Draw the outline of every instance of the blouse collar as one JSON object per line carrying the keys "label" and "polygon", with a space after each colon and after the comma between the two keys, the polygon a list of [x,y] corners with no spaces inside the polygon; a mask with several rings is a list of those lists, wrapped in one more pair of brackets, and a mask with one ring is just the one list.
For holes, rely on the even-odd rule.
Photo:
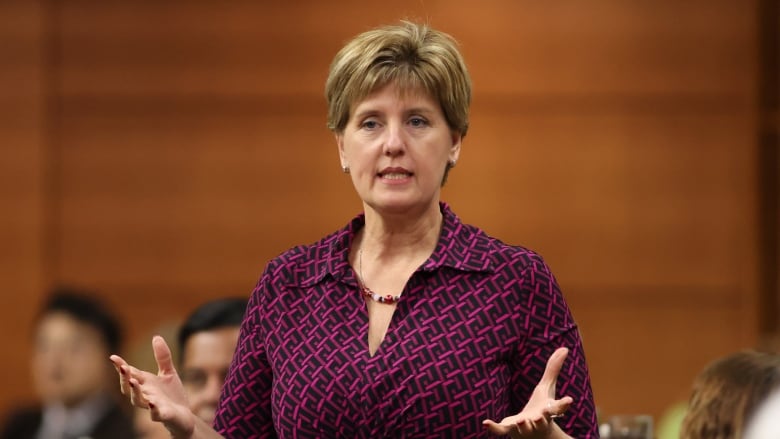
{"label": "blouse collar", "polygon": [[[447,203],[440,202],[440,207],[443,217],[441,232],[434,252],[421,267],[422,271],[431,272],[443,267],[469,272],[493,272],[491,257],[494,244],[492,239],[481,230],[473,226],[463,224]],[[349,250],[358,231],[365,226],[365,214],[361,213],[351,220],[347,226],[322,243],[328,250],[315,252],[323,256],[323,260],[310,265],[318,273],[311,273],[310,279],[319,281],[328,273],[336,279],[340,279],[352,275],[349,263]]]}

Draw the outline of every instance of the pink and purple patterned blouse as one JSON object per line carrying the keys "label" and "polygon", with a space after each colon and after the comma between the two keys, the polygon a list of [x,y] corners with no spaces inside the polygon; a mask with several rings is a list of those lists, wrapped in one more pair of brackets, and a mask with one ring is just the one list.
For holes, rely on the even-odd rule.
{"label": "pink and purple patterned blouse", "polygon": [[576,438],[598,438],[597,423],[589,376],[579,332],[553,276],[540,256],[525,248],[507,245],[476,228],[462,223],[446,204],[442,204],[443,224],[436,250],[413,274],[404,289],[385,338],[373,357],[369,356],[367,342],[367,308],[348,257],[353,236],[365,224],[362,214],[341,230],[312,245],[293,248],[269,262],[250,299],[235,356],[227,378],[215,422],[216,430],[228,438],[490,438],[481,422],[485,419],[499,420],[521,410],[541,376],[549,356],[557,347],[566,346],[571,350],[558,379],[557,393],[574,397],[574,403],[564,416],[555,420],[565,432]]}

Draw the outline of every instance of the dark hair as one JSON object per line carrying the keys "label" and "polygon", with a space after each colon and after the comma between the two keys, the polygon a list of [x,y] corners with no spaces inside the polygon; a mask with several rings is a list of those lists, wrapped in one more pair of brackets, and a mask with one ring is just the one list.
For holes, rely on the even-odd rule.
{"label": "dark hair", "polygon": [[194,310],[184,322],[179,330],[178,341],[180,352],[180,358],[184,358],[185,348],[185,344],[190,337],[199,332],[213,330],[226,327],[236,327],[241,325],[246,309],[247,303],[247,299],[243,298],[225,298],[206,302]]}
{"label": "dark hair", "polygon": [[40,321],[44,316],[59,312],[66,314],[78,321],[93,327],[100,333],[109,352],[119,352],[122,340],[122,331],[119,321],[97,297],[95,293],[90,291],[68,287],[61,286],[53,289],[40,311],[38,321]]}

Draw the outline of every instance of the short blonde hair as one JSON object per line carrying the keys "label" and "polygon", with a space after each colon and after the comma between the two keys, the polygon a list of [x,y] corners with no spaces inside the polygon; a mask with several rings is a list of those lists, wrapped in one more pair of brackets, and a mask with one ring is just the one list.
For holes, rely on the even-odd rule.
{"label": "short blonde hair", "polygon": [[694,383],[688,411],[683,421],[680,439],[734,439],[741,438],[746,424],[760,403],[774,390],[780,388],[780,359],[777,355],[752,351],[746,351],[733,354],[713,362],[698,375]]}
{"label": "short blonde hair", "polygon": [[325,88],[325,94],[328,106],[328,129],[341,134],[348,123],[352,106],[373,92],[390,83],[396,84],[402,92],[424,91],[437,100],[441,107],[450,129],[464,136],[468,129],[469,106],[471,99],[471,81],[463,59],[453,38],[442,32],[431,29],[428,25],[403,21],[398,25],[381,27],[363,33],[350,40],[337,54],[331,64]]}

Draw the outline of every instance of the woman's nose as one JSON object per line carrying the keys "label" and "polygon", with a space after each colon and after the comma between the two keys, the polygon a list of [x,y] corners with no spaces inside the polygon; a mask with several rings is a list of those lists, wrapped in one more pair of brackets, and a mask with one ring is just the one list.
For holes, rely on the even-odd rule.
{"label": "woman's nose", "polygon": [[385,134],[386,134],[384,141],[384,153],[387,155],[394,156],[404,152],[406,145],[406,141],[402,124],[388,124]]}

